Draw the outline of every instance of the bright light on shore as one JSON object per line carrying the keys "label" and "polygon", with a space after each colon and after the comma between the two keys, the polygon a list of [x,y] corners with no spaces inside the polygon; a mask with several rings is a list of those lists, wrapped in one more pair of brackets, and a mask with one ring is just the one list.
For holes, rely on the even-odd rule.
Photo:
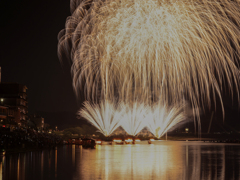
{"label": "bright light on shore", "polygon": [[124,142],[120,139],[114,139],[113,142],[117,143],[121,143]]}
{"label": "bright light on shore", "polygon": [[125,139],[125,142],[128,143],[132,143],[133,141],[133,139],[131,138]]}
{"label": "bright light on shore", "polygon": [[102,141],[101,140],[97,140],[96,143],[96,144],[101,145],[102,143]]}

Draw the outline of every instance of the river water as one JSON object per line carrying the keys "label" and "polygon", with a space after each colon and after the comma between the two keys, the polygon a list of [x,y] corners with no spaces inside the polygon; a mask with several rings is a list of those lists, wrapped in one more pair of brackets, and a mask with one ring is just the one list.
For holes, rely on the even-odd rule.
{"label": "river water", "polygon": [[66,145],[57,149],[11,154],[0,157],[0,179],[7,180],[88,180],[149,180],[189,180],[231,180],[240,179],[240,144],[212,143],[207,142],[163,141],[156,141],[149,145],[146,140],[134,145],[109,145],[105,144],[96,146],[96,149],[84,149],[78,145]]}

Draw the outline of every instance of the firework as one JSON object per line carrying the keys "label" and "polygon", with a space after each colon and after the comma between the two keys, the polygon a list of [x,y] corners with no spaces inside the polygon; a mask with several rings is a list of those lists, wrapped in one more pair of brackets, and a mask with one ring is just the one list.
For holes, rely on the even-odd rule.
{"label": "firework", "polygon": [[140,102],[128,103],[127,104],[123,102],[116,104],[114,104],[108,101],[101,101],[100,104],[92,104],[88,102],[84,102],[84,107],[79,111],[79,115],[87,120],[99,130],[104,136],[109,136],[120,126],[125,130],[128,135],[136,136],[142,129],[146,127],[158,138],[159,138],[168,131],[180,123],[184,123],[187,118],[184,112],[185,105],[171,107],[171,108],[161,104],[162,103],[157,103],[151,107]]}
{"label": "firework", "polygon": [[160,94],[172,102],[179,102],[184,94],[196,108],[203,103],[206,107],[211,105],[211,94],[214,101],[217,97],[221,100],[221,90],[225,84],[233,92],[233,84],[239,84],[239,71],[236,65],[239,59],[240,21],[240,6],[239,1],[221,0],[184,0],[180,1],[176,0],[167,1],[161,0],[150,0],[146,1],[138,0],[97,0],[92,2],[88,0],[78,1],[71,0],[72,16],[67,19],[65,33],[59,40],[59,53],[64,46],[66,50],[71,50],[73,82],[76,91],[84,90],[87,99],[112,99],[116,96],[123,101],[130,99],[139,99],[158,102]]}
{"label": "firework", "polygon": [[139,132],[147,125],[145,117],[146,117],[146,107],[142,104],[140,103],[126,104],[122,102],[118,104],[114,104],[108,101],[101,101],[99,105],[97,104],[92,104],[87,101],[88,102],[84,102],[84,108],[83,108],[79,111],[79,115],[87,120],[99,130],[102,134],[106,136],[110,136],[119,126],[122,126],[127,133],[134,136]]}
{"label": "firework", "polygon": [[158,103],[154,105],[153,104],[152,108],[149,108],[149,112],[148,112],[146,117],[147,121],[146,122],[149,129],[154,135],[155,137],[159,138],[174,127],[175,126],[183,123],[186,122],[187,118],[187,117],[184,111],[184,107],[187,105],[176,105],[173,107],[168,107],[165,105],[160,104],[162,103]]}
{"label": "firework", "polygon": [[[185,118],[179,105],[185,97],[190,103],[193,110],[193,116],[198,118],[198,124],[200,129],[200,107],[203,111],[206,107],[210,108],[212,103],[218,98],[224,111],[222,99],[223,89],[227,87],[232,95],[235,90],[240,100],[238,91],[240,76],[239,72],[240,42],[240,2],[236,0],[153,0],[71,0],[71,9],[72,15],[66,20],[66,28],[59,33],[59,55],[65,52],[70,56],[72,63],[73,86],[77,94],[84,92],[86,100],[94,104],[85,103],[85,109],[79,113],[97,127],[104,135],[109,135],[120,123],[129,134],[136,134],[146,123],[142,115],[145,108],[149,107],[148,117],[152,116],[149,127],[156,136],[161,136],[170,126],[169,122],[176,124]],[[111,113],[104,106],[115,103],[124,105],[123,112],[125,112],[123,120],[111,120],[115,116],[113,112],[119,112],[111,106]],[[161,108],[154,105],[162,101]],[[157,130],[151,127],[156,124]]]}
{"label": "firework", "polygon": [[143,128],[147,126],[146,119],[146,115],[147,107],[142,103],[141,103],[136,102],[131,105],[132,104],[122,104],[122,111],[121,109],[122,116],[121,125],[126,132],[130,135],[134,136],[138,134]]}
{"label": "firework", "polygon": [[87,120],[99,130],[103,135],[108,136],[112,134],[119,126],[120,121],[121,117],[121,113],[119,113],[116,109],[114,104],[109,102],[102,102],[98,105],[99,104],[92,104],[89,102],[85,102],[84,104],[84,108],[81,109],[78,114]]}

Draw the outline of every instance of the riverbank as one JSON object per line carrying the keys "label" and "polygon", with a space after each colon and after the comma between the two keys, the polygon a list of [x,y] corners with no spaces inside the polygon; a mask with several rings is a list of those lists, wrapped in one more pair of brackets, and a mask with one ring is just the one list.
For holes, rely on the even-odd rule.
{"label": "riverbank", "polygon": [[54,134],[44,133],[39,133],[34,130],[30,129],[17,129],[13,131],[11,131],[7,129],[1,129],[0,132],[0,151],[8,153],[23,152],[40,150],[48,148],[54,148],[59,145],[63,145],[63,142],[62,138]]}

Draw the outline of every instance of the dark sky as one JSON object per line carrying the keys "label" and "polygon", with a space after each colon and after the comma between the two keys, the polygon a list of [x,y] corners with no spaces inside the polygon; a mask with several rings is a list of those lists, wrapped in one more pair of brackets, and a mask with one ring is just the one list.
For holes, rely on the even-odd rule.
{"label": "dark sky", "polygon": [[70,68],[69,62],[66,61],[62,66],[57,55],[57,46],[58,42],[57,37],[59,31],[65,27],[65,20],[70,14],[69,0],[2,0],[0,1],[1,33],[0,40],[1,45],[0,58],[0,65],[2,68],[2,82],[14,82],[28,85],[29,114],[40,111],[69,111],[76,112],[78,108],[75,96],[72,87]]}

